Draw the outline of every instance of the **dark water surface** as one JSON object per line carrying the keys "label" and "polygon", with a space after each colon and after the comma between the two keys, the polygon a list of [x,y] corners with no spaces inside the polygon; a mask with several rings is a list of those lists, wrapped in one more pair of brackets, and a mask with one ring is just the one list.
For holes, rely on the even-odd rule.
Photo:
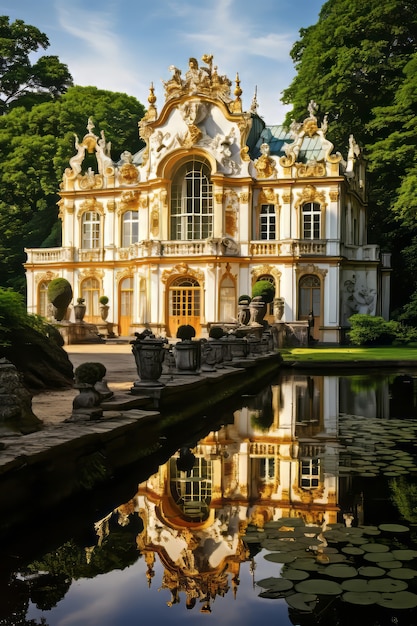
{"label": "dark water surface", "polygon": [[99,626],[200,623],[251,625],[261,623],[312,625],[417,625],[417,370],[336,376],[283,373],[256,395],[244,397],[212,419],[197,439],[186,427],[173,457],[154,457],[120,481],[76,503],[52,524],[47,519],[28,519],[25,530],[1,545],[0,580],[0,625]]}

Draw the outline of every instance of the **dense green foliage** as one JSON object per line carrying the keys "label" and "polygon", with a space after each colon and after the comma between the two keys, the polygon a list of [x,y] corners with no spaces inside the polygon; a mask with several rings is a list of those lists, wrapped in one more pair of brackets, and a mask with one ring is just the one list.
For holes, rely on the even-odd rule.
{"label": "dense green foliage", "polygon": [[25,302],[23,296],[10,289],[4,289],[0,287],[0,356],[1,354],[1,347],[11,346],[14,333],[18,332],[22,333],[26,329],[30,328],[46,336],[47,336],[52,329],[50,325],[44,323],[40,317],[27,314]]}
{"label": "dense green foliage", "polygon": [[30,108],[35,104],[58,97],[65,92],[68,87],[72,85],[72,78],[66,65],[62,64],[56,56],[40,56],[34,64],[31,63],[30,54],[38,52],[40,48],[45,49],[49,46],[49,41],[46,35],[33,26],[25,24],[21,19],[11,23],[7,16],[0,16],[0,115],[4,114],[13,107],[17,105]]}
{"label": "dense green foliage", "polygon": [[[293,81],[283,93],[283,102],[293,106],[286,119],[288,126],[292,119],[304,119],[309,100],[314,99],[320,107],[321,115],[328,114],[329,129],[328,136],[339,151],[344,151],[351,133],[364,150],[369,163],[369,234],[371,243],[379,243],[384,251],[391,252],[393,261],[392,302],[397,317],[417,287],[417,233],[416,204],[417,178],[415,129],[417,120],[417,13],[413,2],[401,0],[329,0],[323,4],[317,24],[300,30],[300,38],[293,46],[291,54],[297,72]],[[408,320],[417,321],[417,298],[413,298],[413,307],[407,306]]]}
{"label": "dense green foliage", "polygon": [[275,295],[275,289],[274,285],[270,282],[266,280],[259,280],[253,284],[252,291],[252,297],[261,297],[264,303],[268,304],[272,301]]}
{"label": "dense green foliage", "polygon": [[185,340],[190,340],[195,337],[196,333],[195,329],[192,325],[186,324],[183,325],[180,325],[177,330],[176,336],[178,339]]}
{"label": "dense green foliage", "polygon": [[[144,106],[135,98],[125,94],[100,90],[94,87],[72,87],[71,78],[55,57],[42,57],[32,66],[28,57],[40,47],[46,48],[49,44],[47,37],[37,29],[18,21],[10,26],[8,18],[0,16],[0,102],[4,114],[0,116],[0,228],[0,285],[24,293],[25,281],[23,265],[26,259],[24,248],[60,246],[61,242],[61,229],[57,207],[59,186],[70,159],[75,153],[74,133],[81,139],[86,134],[88,118],[92,118],[97,136],[103,130],[107,141],[111,142],[113,159],[117,161],[124,149],[134,153],[143,146],[138,134],[137,125],[144,113]],[[32,70],[37,78],[28,78]]]}
{"label": "dense green foliage", "polygon": [[363,346],[401,344],[408,344],[417,340],[417,329],[401,325],[401,323],[393,320],[387,321],[382,317],[363,314],[354,314],[349,319],[351,326],[349,333],[349,340],[353,345]]}

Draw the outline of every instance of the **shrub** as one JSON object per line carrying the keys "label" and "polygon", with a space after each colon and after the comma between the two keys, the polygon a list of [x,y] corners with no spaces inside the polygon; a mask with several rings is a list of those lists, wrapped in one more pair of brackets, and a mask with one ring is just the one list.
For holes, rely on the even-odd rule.
{"label": "shrub", "polygon": [[94,385],[103,378],[106,372],[105,366],[100,363],[94,362],[86,362],[81,364],[75,369],[74,374],[76,383],[83,383],[87,384]]}
{"label": "shrub", "polygon": [[83,305],[85,303],[85,299],[80,297],[78,298],[77,299],[77,304],[79,305]]}
{"label": "shrub", "polygon": [[374,316],[363,314],[354,314],[349,319],[351,326],[348,336],[351,343],[361,346],[384,345],[391,345],[395,339],[399,324],[393,321],[387,321],[383,318],[379,316]]}
{"label": "shrub", "polygon": [[248,295],[240,295],[238,299],[238,304],[246,303],[250,303],[251,301],[251,297]]}
{"label": "shrub", "polygon": [[67,308],[70,303],[73,296],[72,288],[69,282],[64,278],[56,278],[51,281],[48,286],[48,298],[51,303],[57,308]]}
{"label": "shrub", "polygon": [[109,298],[106,296],[104,295],[99,298],[100,305],[107,305],[109,301]]}
{"label": "shrub", "polygon": [[184,324],[186,325],[180,325],[177,330],[176,336],[178,339],[185,340],[191,340],[196,335],[196,331],[192,325]]}
{"label": "shrub", "polygon": [[275,288],[273,284],[266,280],[260,280],[255,282],[252,288],[252,297],[261,297],[264,303],[267,304],[272,302],[275,296]]}
{"label": "shrub", "polygon": [[225,334],[225,333],[222,327],[218,326],[213,326],[212,328],[211,326],[209,333],[209,337],[213,339],[218,339],[222,338]]}

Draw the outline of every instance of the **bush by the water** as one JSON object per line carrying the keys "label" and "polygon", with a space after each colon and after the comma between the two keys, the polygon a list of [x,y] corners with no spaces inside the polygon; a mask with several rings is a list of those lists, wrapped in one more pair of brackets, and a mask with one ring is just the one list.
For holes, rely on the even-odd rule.
{"label": "bush by the water", "polygon": [[389,345],[395,344],[398,345],[405,345],[417,341],[417,329],[412,327],[405,326],[398,322],[393,320],[387,321],[382,317],[363,314],[354,314],[349,319],[351,326],[348,336],[351,343],[360,346]]}

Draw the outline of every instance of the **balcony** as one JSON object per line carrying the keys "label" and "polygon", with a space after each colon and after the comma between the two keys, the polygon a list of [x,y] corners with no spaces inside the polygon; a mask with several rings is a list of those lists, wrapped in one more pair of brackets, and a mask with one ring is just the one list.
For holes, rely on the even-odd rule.
{"label": "balcony", "polygon": [[350,245],[346,244],[342,246],[342,255],[350,260],[369,261],[380,261],[380,249],[378,245],[374,244],[367,244],[362,246]]}
{"label": "balcony", "polygon": [[69,247],[67,248],[34,248],[36,249],[25,248],[25,252],[27,255],[27,263],[30,264],[46,264],[44,265],[66,262],[70,262],[74,261],[74,247]]}

